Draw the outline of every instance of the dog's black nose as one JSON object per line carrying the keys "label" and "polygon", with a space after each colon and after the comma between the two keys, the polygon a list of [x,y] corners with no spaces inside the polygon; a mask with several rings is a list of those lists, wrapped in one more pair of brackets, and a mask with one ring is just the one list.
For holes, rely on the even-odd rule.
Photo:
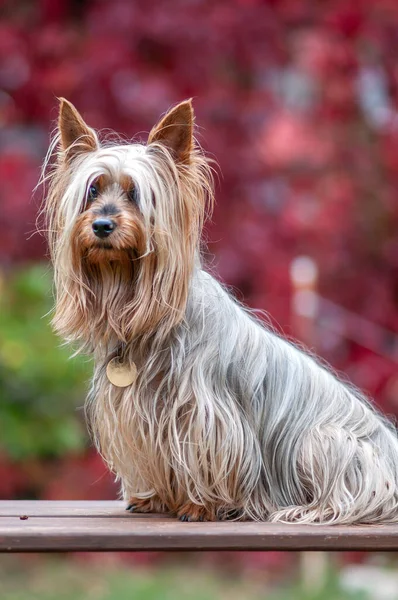
{"label": "dog's black nose", "polygon": [[95,235],[100,238],[105,238],[109,236],[115,228],[115,224],[112,220],[105,218],[100,218],[95,220],[92,224],[92,228]]}

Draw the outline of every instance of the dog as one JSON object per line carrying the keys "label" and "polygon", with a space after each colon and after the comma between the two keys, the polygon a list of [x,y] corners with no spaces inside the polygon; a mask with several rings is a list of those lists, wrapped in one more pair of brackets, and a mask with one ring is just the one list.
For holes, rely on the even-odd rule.
{"label": "dog", "polygon": [[328,367],[296,345],[282,338],[236,301],[224,287],[202,267],[200,245],[202,226],[213,205],[212,167],[194,140],[194,115],[191,101],[182,102],[168,112],[150,132],[147,143],[103,142],[70,102],[61,98],[57,131],[44,164],[45,200],[49,246],[54,269],[56,299],[53,327],[64,339],[94,357],[94,372],[86,406],[87,419],[97,448],[120,483],[122,496],[131,512],[168,512],[187,522],[226,519],[324,524],[397,522],[398,444],[395,427],[357,390],[339,380]]}

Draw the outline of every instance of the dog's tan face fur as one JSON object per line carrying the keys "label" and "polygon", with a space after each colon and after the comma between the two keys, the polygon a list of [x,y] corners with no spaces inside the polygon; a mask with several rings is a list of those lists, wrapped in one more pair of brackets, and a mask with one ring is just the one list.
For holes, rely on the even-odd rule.
{"label": "dog's tan face fur", "polygon": [[[127,176],[121,175],[116,181],[108,175],[102,175],[91,184],[87,194],[86,202],[82,212],[76,220],[72,236],[74,240],[76,251],[82,254],[87,261],[93,263],[105,263],[111,261],[122,261],[137,258],[145,252],[145,245],[146,237],[145,226],[138,205],[138,191],[131,179]],[[114,228],[110,235],[102,239],[94,233],[93,226],[100,218],[109,219]]]}

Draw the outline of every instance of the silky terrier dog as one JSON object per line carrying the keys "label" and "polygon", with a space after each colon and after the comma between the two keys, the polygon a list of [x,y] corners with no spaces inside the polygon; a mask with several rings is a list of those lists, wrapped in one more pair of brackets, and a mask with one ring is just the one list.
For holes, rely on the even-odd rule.
{"label": "silky terrier dog", "polygon": [[308,523],[367,523],[396,521],[398,514],[398,442],[394,426],[380,415],[361,393],[345,384],[315,358],[276,334],[243,307],[201,266],[200,231],[213,202],[212,170],[193,138],[194,117],[191,101],[183,102],[168,112],[150,132],[147,143],[102,142],[70,102],[61,99],[57,133],[45,161],[44,178],[48,182],[45,205],[56,292],[54,328],[65,340],[94,356],[94,374],[87,402],[87,413],[94,441],[118,481],[130,512],[169,512],[186,521],[245,519]]}

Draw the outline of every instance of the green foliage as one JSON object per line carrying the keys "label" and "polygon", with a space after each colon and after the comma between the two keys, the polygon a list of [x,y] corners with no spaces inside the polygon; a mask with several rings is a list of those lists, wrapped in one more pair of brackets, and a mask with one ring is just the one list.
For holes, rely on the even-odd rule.
{"label": "green foliage", "polygon": [[267,600],[368,600],[369,596],[363,592],[353,592],[343,591],[341,587],[336,573],[329,573],[322,586],[317,589],[312,590],[306,589],[300,585],[291,585],[272,594],[266,596]]}
{"label": "green foliage", "polygon": [[90,367],[87,359],[78,358],[70,359],[71,350],[62,346],[51,330],[49,312],[52,306],[51,279],[48,267],[44,265],[37,265],[17,272],[0,281],[0,436],[0,452],[18,460],[37,456],[54,457],[69,451],[79,450],[84,446],[86,438],[85,428],[75,409],[83,403]]}
{"label": "green foliage", "polygon": [[199,571],[185,565],[178,567],[134,570],[127,567],[109,567],[90,565],[83,566],[58,560],[45,560],[33,568],[20,570],[21,564],[3,558],[3,566],[0,561],[0,575],[2,583],[2,600],[81,600],[85,599],[98,600],[268,600],[347,600],[367,600],[367,595],[353,595],[343,591],[338,584],[337,575],[333,582],[328,582],[315,596],[308,592],[303,592],[298,584],[292,584],[284,591],[273,594],[266,583],[267,575],[241,578],[237,577],[226,577],[221,574],[210,573],[203,565]]}

